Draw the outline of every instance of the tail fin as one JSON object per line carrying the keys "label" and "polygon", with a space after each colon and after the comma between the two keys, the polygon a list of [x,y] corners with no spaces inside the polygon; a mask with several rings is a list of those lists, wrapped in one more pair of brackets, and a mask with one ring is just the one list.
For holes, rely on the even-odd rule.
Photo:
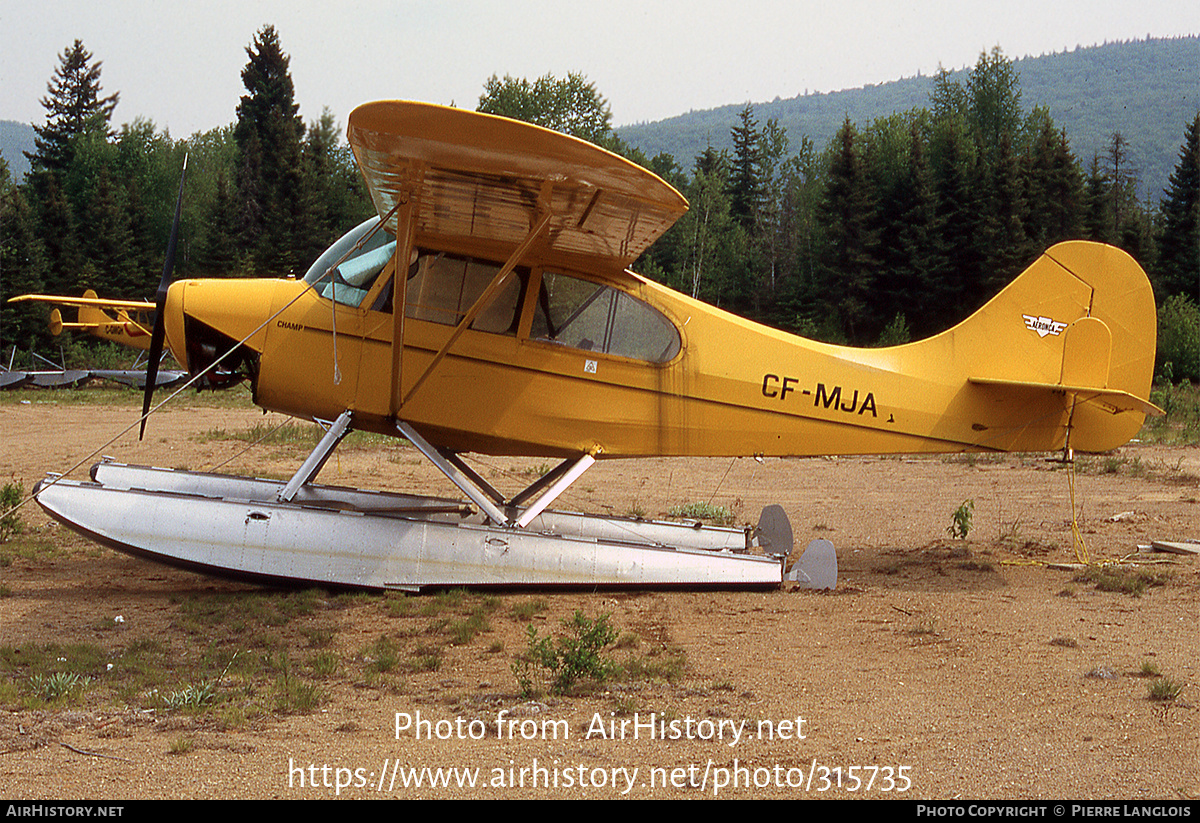
{"label": "tail fin", "polygon": [[1139,430],[1146,415],[1162,413],[1148,401],[1156,348],[1156,310],[1151,286],[1143,270],[1128,254],[1112,246],[1073,240],[1053,246],[983,308],[944,335],[952,357],[959,362],[968,381],[962,404],[979,419],[972,426],[981,445],[1013,451],[1071,449],[1089,452],[1108,451],[1129,441]]}

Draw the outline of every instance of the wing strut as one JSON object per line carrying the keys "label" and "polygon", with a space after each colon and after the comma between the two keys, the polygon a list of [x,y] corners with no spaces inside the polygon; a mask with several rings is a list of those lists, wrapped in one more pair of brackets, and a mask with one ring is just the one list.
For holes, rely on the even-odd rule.
{"label": "wing strut", "polygon": [[517,522],[517,526],[524,528],[589,468],[595,463],[595,457],[591,454],[586,454],[581,457],[544,493],[521,515]]}
{"label": "wing strut", "polygon": [[406,196],[404,202],[395,207],[397,215],[396,248],[394,255],[393,290],[393,337],[391,372],[390,410],[393,417],[397,416],[402,405],[402,360],[404,341],[404,327],[407,310],[407,272],[415,225],[412,197]]}
{"label": "wing strut", "polygon": [[[433,446],[409,424],[398,420],[396,426],[399,432],[412,443],[449,479],[498,526],[525,528],[589,468],[596,462],[595,453],[585,454],[578,458],[565,460],[554,470],[506,503],[498,491],[462,462],[457,454],[440,450]],[[514,507],[548,486],[514,523],[502,508]]]}

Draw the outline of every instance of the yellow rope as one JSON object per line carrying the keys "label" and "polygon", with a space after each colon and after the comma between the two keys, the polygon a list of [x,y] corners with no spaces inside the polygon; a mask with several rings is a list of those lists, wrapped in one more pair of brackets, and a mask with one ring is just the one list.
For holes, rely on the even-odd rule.
{"label": "yellow rope", "polygon": [[1078,561],[1086,566],[1090,563],[1088,550],[1078,523],[1075,496],[1075,463],[1071,454],[1067,461],[1067,472],[1071,509],[1071,525],[1074,551]]}

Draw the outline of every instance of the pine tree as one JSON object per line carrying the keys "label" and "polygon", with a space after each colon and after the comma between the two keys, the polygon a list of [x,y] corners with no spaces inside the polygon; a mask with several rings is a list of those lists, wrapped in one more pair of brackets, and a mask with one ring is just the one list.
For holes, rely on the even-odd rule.
{"label": "pine tree", "polygon": [[102,168],[84,215],[88,230],[84,236],[84,250],[94,273],[91,285],[105,294],[133,295],[140,286],[132,233],[121,190],[112,178],[107,168]]}
{"label": "pine tree", "polygon": [[1021,96],[1019,76],[1012,62],[1006,58],[998,46],[989,53],[981,54],[975,68],[968,74],[966,91],[969,104],[969,122],[978,147],[989,166],[995,163],[1005,139],[1011,145],[1018,133],[1022,120],[1020,100]]}
{"label": "pine tree", "polygon": [[19,187],[10,185],[7,163],[0,156],[0,275],[0,348],[15,344],[25,348],[35,336],[44,335],[45,325],[44,308],[32,303],[8,304],[7,299],[21,294],[40,292],[44,287],[45,259],[42,245],[35,232],[33,215]]}
{"label": "pine tree", "polygon": [[1170,178],[1160,210],[1162,230],[1159,246],[1156,283],[1160,301],[1173,294],[1181,294],[1200,299],[1200,112],[1187,127],[1177,164]]}
{"label": "pine tree", "polygon": [[305,129],[294,100],[294,87],[289,71],[289,58],[283,53],[274,27],[267,25],[256,34],[251,46],[246,49],[249,60],[241,75],[248,94],[243,96],[237,108],[237,121],[234,134],[241,158],[236,186],[242,203],[241,222],[241,247],[256,266],[279,273],[294,269],[301,261],[299,233],[305,222],[304,209],[307,203],[301,192],[301,141]]}
{"label": "pine tree", "polygon": [[1003,134],[991,165],[986,171],[987,176],[983,201],[984,221],[979,240],[980,254],[986,268],[985,277],[980,284],[983,299],[988,299],[1017,276],[1036,256],[1037,252],[1029,243],[1024,223],[1026,208],[1023,177],[1019,158],[1015,153],[1008,134]]}
{"label": "pine tree", "polygon": [[890,277],[892,303],[888,312],[906,318],[917,334],[923,334],[937,330],[937,307],[933,304],[934,284],[941,282],[946,275],[949,263],[942,236],[944,221],[940,213],[926,146],[926,137],[919,122],[914,119],[910,129],[909,161],[904,183],[899,189],[901,210],[894,244],[898,252],[896,266]]}
{"label": "pine tree", "polygon": [[1099,242],[1109,243],[1113,240],[1111,210],[1111,181],[1098,155],[1094,157],[1085,182],[1085,207],[1084,226],[1087,238]]}
{"label": "pine tree", "polygon": [[764,188],[762,176],[762,149],[757,123],[753,116],[753,107],[747,103],[739,114],[739,124],[731,130],[733,146],[733,159],[729,184],[731,214],[744,229],[752,231],[764,197]]}
{"label": "pine tree", "polygon": [[92,54],[86,50],[80,40],[75,40],[74,45],[60,54],[60,63],[47,87],[49,95],[40,100],[48,115],[45,126],[34,126],[36,152],[27,154],[34,171],[48,171],[61,174],[67,170],[73,158],[72,143],[81,134],[98,132],[107,135],[111,116],[119,97],[118,93],[102,98],[100,84],[101,62],[92,63]]}
{"label": "pine tree", "polygon": [[45,290],[60,294],[80,294],[82,288],[77,279],[77,274],[84,264],[84,257],[76,237],[76,220],[73,210],[53,172],[46,171],[35,175],[33,189],[36,193],[32,203],[35,225],[44,250],[46,264],[44,282]]}
{"label": "pine tree", "polygon": [[825,286],[833,299],[851,341],[861,343],[874,339],[883,325],[872,306],[872,297],[879,274],[878,253],[879,237],[872,224],[875,207],[874,195],[867,181],[860,155],[858,132],[847,117],[834,140],[834,148],[825,195],[819,210],[826,230],[821,258]]}
{"label": "pine tree", "polygon": [[351,226],[359,223],[373,213],[373,207],[350,149],[340,138],[341,132],[332,113],[326,108],[318,120],[310,123],[303,142],[304,194],[311,201],[308,210],[310,227],[306,229],[300,246],[304,262],[314,260],[324,249]]}
{"label": "pine tree", "polygon": [[205,275],[227,275],[234,272],[237,262],[237,208],[226,173],[220,172],[217,179],[216,193],[204,222],[204,230],[200,238],[197,265]]}
{"label": "pine tree", "polygon": [[1111,232],[1113,237],[1119,240],[1131,209],[1136,203],[1136,175],[1131,171],[1130,150],[1128,141],[1118,132],[1114,132],[1110,137],[1108,150],[1103,157],[1109,171],[1111,184],[1109,193],[1111,200]]}
{"label": "pine tree", "polygon": [[1025,169],[1028,216],[1025,223],[1032,246],[1039,252],[1058,242],[1076,238],[1084,232],[1085,199],[1082,173],[1070,149],[1065,132],[1058,132],[1045,109],[1036,109],[1031,115],[1028,126],[1033,132],[1031,144],[1025,160]]}

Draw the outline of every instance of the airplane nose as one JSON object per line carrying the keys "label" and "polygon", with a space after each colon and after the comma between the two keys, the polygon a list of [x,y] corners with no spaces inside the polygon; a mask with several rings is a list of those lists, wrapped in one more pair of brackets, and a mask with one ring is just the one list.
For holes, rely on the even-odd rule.
{"label": "airplane nose", "polygon": [[[230,387],[255,374],[262,341],[265,336],[260,297],[265,290],[254,286],[276,282],[214,279],[191,279],[170,284],[164,303],[164,326],[168,343],[178,362],[193,376],[202,375],[197,388],[221,389]],[[265,303],[270,305],[270,293],[265,292]],[[247,295],[247,284],[251,285],[251,295]]]}

